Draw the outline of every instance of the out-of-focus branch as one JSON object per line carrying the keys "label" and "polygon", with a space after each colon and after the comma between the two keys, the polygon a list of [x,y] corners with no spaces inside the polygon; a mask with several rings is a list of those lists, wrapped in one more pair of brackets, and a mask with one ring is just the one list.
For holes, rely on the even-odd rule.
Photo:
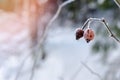
{"label": "out-of-focus branch", "polygon": [[[30,79],[31,80],[33,80],[34,75],[35,71],[36,64],[38,57],[39,54],[40,56],[39,50],[41,47],[42,45],[43,47],[43,43],[47,35],[49,29],[51,25],[56,19],[59,15],[63,7],[74,1],[75,0],[68,0],[64,2],[59,6],[57,11],[50,21],[48,22],[47,27],[46,25],[42,36],[40,40],[38,40],[38,42],[35,48],[35,50],[33,54],[35,55],[35,59],[33,65],[31,74]],[[42,55],[42,50],[41,53]],[[37,56],[37,54],[38,54],[38,55]]]}
{"label": "out-of-focus branch", "polygon": [[[72,77],[68,80],[75,80],[75,79],[79,74],[81,71],[83,67],[82,65],[79,65],[77,70],[74,71],[76,72],[72,73],[74,74],[70,76]],[[87,63],[88,62],[89,56],[87,56],[86,59],[87,60],[83,62]],[[80,60],[80,62],[81,62],[81,61]]]}
{"label": "out-of-focus branch", "polygon": [[86,64],[82,62],[80,63],[87,69],[89,69],[87,70],[91,72],[91,74],[92,74],[99,78],[100,80],[104,80],[103,79],[99,74],[94,71]]}
{"label": "out-of-focus branch", "polygon": [[113,33],[110,29],[106,21],[104,20],[106,19],[102,19],[102,21],[107,29],[111,37],[116,40],[116,41],[120,43],[120,41]]}
{"label": "out-of-focus branch", "polygon": [[[74,1],[75,0],[70,0],[63,2],[59,7],[56,13],[55,14],[46,27],[47,28],[53,23],[59,15],[63,7]],[[48,29],[45,30],[47,31]]]}
{"label": "out-of-focus branch", "polygon": [[81,70],[82,70],[82,66],[80,65],[79,67],[71,77],[70,80],[75,80],[75,79],[78,75]]}
{"label": "out-of-focus branch", "polygon": [[120,0],[114,0],[114,1],[119,7],[120,9]]}
{"label": "out-of-focus branch", "polygon": [[34,55],[35,57],[35,58],[33,62],[32,70],[31,71],[30,80],[33,80],[35,72],[36,65],[37,61],[38,55]]}
{"label": "out-of-focus branch", "polygon": [[38,42],[38,46],[40,46],[40,45],[45,39],[47,35],[49,29],[51,25],[56,19],[59,15],[63,7],[73,2],[74,1],[76,0],[68,0],[64,2],[58,7],[58,8],[57,12],[55,14],[49,22],[45,28],[46,28],[43,34],[43,35],[42,39]]}
{"label": "out-of-focus branch", "polygon": [[18,71],[16,75],[15,80],[18,80],[21,73],[21,72],[26,60],[28,59],[29,56],[30,58],[30,54],[28,54],[22,61],[19,67]]}

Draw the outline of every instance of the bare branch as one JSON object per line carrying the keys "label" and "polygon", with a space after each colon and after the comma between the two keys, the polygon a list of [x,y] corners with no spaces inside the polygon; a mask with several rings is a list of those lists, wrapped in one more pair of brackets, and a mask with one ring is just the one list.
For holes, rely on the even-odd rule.
{"label": "bare branch", "polygon": [[89,19],[91,18],[87,19],[85,23],[83,24],[82,29],[83,30],[87,25],[91,19]]}
{"label": "bare branch", "polygon": [[[45,30],[41,39],[37,41],[39,42],[38,43],[36,47],[35,46],[35,50],[34,54],[36,55],[37,53],[41,47],[43,43],[43,42],[45,39],[47,35],[47,33],[49,29],[49,28],[51,25],[56,19],[59,15],[61,10],[62,10],[63,7],[74,1],[75,0],[70,0],[66,1],[59,6],[57,11],[50,21],[49,22],[45,28]],[[35,56],[35,59],[33,65],[31,74],[30,79],[31,80],[32,80],[34,75],[36,63],[37,62],[37,58],[39,57]]]}
{"label": "bare branch", "polygon": [[[75,79],[79,74],[81,71],[83,67],[82,65],[79,65],[77,70],[75,70],[75,71],[71,77],[70,80],[75,80]],[[83,62],[87,63],[88,61],[89,56],[87,56],[85,61]],[[81,61],[80,60],[80,62],[81,62]]]}
{"label": "bare branch", "polygon": [[42,38],[38,44],[39,47],[40,45],[43,41],[47,35],[47,33],[49,29],[49,28],[51,25],[56,19],[59,15],[63,7],[73,2],[74,1],[76,0],[68,0],[64,2],[58,7],[58,8],[57,12],[55,14],[52,18],[47,25]]}
{"label": "bare branch", "polygon": [[88,25],[88,28],[89,26],[92,21],[100,21],[100,19],[98,18],[88,18],[84,24],[83,23],[82,30]]}
{"label": "bare branch", "polygon": [[110,28],[105,20],[106,19],[102,19],[102,21],[107,29],[107,30],[112,38],[116,40],[116,41],[120,43],[120,40],[114,35],[110,29]]}
{"label": "bare branch", "polygon": [[20,66],[16,75],[15,80],[19,80],[18,79],[21,73],[21,71],[24,65],[26,60],[27,60],[30,55],[29,53],[23,60],[20,65]]}
{"label": "bare branch", "polygon": [[75,80],[75,79],[78,75],[81,70],[82,70],[82,66],[80,65],[79,67],[71,77],[70,80]]}
{"label": "bare branch", "polygon": [[87,70],[91,72],[91,74],[92,74],[99,78],[100,80],[104,80],[103,79],[99,74],[94,71],[86,64],[82,62],[80,63],[87,69],[89,69]]}
{"label": "bare branch", "polygon": [[[102,22],[104,24],[111,37],[116,40],[114,40],[120,43],[120,40],[113,33],[108,25],[108,24],[103,17],[101,20],[100,18],[90,18],[86,20],[86,22],[83,25],[82,29],[84,29],[85,27],[87,27],[87,25],[88,25],[88,28],[91,22],[93,21],[99,21],[99,22]],[[88,24],[89,24],[89,25]]]}
{"label": "bare branch", "polygon": [[33,79],[35,72],[36,65],[37,61],[37,55],[36,55],[34,60],[31,72],[30,80],[34,80]]}

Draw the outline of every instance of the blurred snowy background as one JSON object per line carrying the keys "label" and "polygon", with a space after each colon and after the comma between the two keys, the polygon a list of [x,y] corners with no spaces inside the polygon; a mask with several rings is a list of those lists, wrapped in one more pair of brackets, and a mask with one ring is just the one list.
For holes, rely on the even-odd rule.
{"label": "blurred snowy background", "polygon": [[[75,40],[75,32],[76,28],[81,27],[86,20],[90,17],[97,17],[99,18],[104,17],[109,24],[111,29],[119,39],[120,35],[120,15],[119,17],[120,11],[118,7],[113,0],[76,0],[66,6],[61,10],[60,14],[56,20],[52,24],[47,32],[47,36],[43,41],[41,45],[39,50],[35,49],[39,42],[43,37],[45,33],[46,27],[51,18],[53,17],[58,8],[58,5],[62,4],[65,0],[0,0],[0,80],[101,80],[101,78],[104,80],[120,80],[120,56],[119,51],[120,53],[120,49],[119,43],[116,42],[111,38],[102,24],[96,22],[91,24],[92,28],[94,29],[96,34],[95,39],[88,44],[86,42],[83,38],[78,41]],[[87,65],[90,69],[99,75],[99,77],[91,72],[85,65]],[[84,65],[81,63],[86,63]]]}

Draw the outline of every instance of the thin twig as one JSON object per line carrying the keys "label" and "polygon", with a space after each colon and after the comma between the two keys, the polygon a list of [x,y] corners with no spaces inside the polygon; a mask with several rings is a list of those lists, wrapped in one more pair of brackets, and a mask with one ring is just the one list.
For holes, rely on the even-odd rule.
{"label": "thin twig", "polygon": [[[73,75],[70,76],[72,77],[68,80],[75,80],[75,79],[79,74],[81,71],[83,67],[81,64],[76,71],[75,69],[75,73],[74,71]],[[85,63],[89,62],[88,61],[89,56],[87,56],[86,59]],[[80,62],[81,62],[81,61],[80,60]]]}
{"label": "thin twig", "polygon": [[30,79],[28,80],[33,80],[35,73],[35,69],[37,65],[37,61],[42,57],[40,53],[42,53],[42,50],[37,51],[36,48],[34,48],[33,53],[33,59],[34,57],[33,61],[33,65],[31,71]]}
{"label": "thin twig", "polygon": [[89,28],[89,24],[94,20],[99,21],[101,19],[95,18],[88,18],[84,24],[83,23],[82,30],[85,29],[86,26],[88,25]]}
{"label": "thin twig", "polygon": [[40,45],[45,39],[47,35],[49,29],[52,23],[56,20],[60,13],[63,7],[73,2],[74,1],[76,0],[68,0],[64,2],[63,2],[58,8],[57,12],[55,14],[49,22],[45,28],[46,28],[43,35],[42,39],[39,41],[38,46],[40,46]]}
{"label": "thin twig", "polygon": [[33,66],[31,72],[30,80],[33,80],[35,72],[36,65],[37,61],[37,55],[35,55],[35,58],[33,62]]}
{"label": "thin twig", "polygon": [[92,72],[90,73],[96,76],[101,80],[103,80],[103,79],[99,74],[94,71],[86,64],[82,62],[81,63],[87,70],[88,68],[88,71]]}
{"label": "thin twig", "polygon": [[[103,17],[102,19],[99,18],[90,18],[88,19],[87,19],[85,23],[83,25],[82,30],[86,27],[89,27],[90,23],[93,21],[97,21],[102,22],[105,26],[111,37],[116,40],[116,41],[120,43],[120,41],[113,33],[108,25],[108,24]],[[87,26],[87,25],[88,25],[88,26]]]}
{"label": "thin twig", "polygon": [[105,20],[106,19],[102,19],[102,21],[107,29],[107,30],[112,38],[116,40],[116,41],[120,43],[120,40],[114,35],[110,29],[110,28]]}
{"label": "thin twig", "polygon": [[38,50],[42,47],[44,42],[43,42],[45,39],[47,35],[49,29],[52,23],[56,20],[60,13],[63,7],[73,2],[74,1],[76,0],[68,0],[64,2],[58,7],[58,8],[56,12],[52,18],[47,25],[48,26],[45,26],[44,32],[42,38],[39,40],[38,41],[37,45],[35,47],[36,50]]}
{"label": "thin twig", "polygon": [[16,75],[15,80],[18,80],[19,76],[20,76],[21,72],[26,60],[27,60],[30,55],[29,53],[23,60],[20,65],[20,66]]}
{"label": "thin twig", "polygon": [[91,19],[89,19],[91,18],[87,19],[85,23],[83,24],[82,29],[83,30],[87,25]]}
{"label": "thin twig", "polygon": [[81,70],[82,70],[82,66],[80,64],[80,66],[76,71],[71,77],[70,80],[75,80],[75,79],[78,75]]}
{"label": "thin twig", "polygon": [[[70,3],[74,1],[75,0],[70,0],[63,2],[58,8],[56,13],[55,14],[52,18],[47,25],[46,27],[45,25],[45,30],[41,39],[39,41],[38,39],[37,47],[36,45],[34,54],[36,55],[43,43],[43,42],[45,39],[47,35],[48,29],[49,31],[49,28],[51,25],[56,19],[59,15],[63,7]],[[32,71],[30,78],[30,80],[32,80],[35,72],[35,68],[38,56],[35,56],[35,59],[33,64]]]}

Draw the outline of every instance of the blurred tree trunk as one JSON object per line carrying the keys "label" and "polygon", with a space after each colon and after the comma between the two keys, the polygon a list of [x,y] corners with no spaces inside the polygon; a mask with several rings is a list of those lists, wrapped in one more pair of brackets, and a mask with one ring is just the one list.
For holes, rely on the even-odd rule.
{"label": "blurred tree trunk", "polygon": [[[21,53],[21,51],[17,50],[18,46],[19,48],[21,44],[23,41],[23,43],[30,40],[30,42],[28,48],[34,47],[37,43],[38,39],[40,40],[42,37],[44,30],[45,32],[45,27],[53,15],[57,8],[56,5],[56,0],[44,0],[46,1],[38,0],[0,0],[0,25],[1,23],[0,29],[0,33],[1,35],[5,35],[3,39],[3,36],[0,36],[0,46],[1,48],[0,53],[3,52],[10,53],[9,51],[13,51],[12,53],[17,54],[17,53]],[[21,36],[20,35],[19,36],[20,32],[22,34],[23,30],[24,32],[26,29],[26,34],[23,33],[23,38],[22,36],[18,39],[14,40],[16,39],[13,38]],[[9,48],[6,48],[3,51],[2,49],[4,45],[5,45]],[[9,47],[15,50],[16,51],[10,50]],[[19,50],[23,50],[24,53],[25,48],[23,48]],[[13,46],[13,44],[16,44],[16,46]],[[7,44],[10,43],[12,44]],[[8,52],[7,49],[9,50]]]}

